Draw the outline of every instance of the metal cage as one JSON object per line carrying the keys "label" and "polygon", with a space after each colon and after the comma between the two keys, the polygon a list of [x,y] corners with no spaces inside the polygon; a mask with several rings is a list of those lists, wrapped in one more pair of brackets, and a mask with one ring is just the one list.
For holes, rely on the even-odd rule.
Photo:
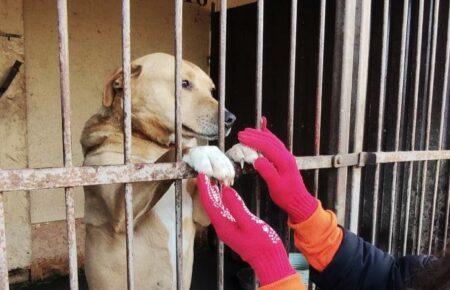
{"label": "metal cage", "polygon": [[[322,109],[327,0],[321,0],[317,56],[314,139],[314,155],[297,157],[298,168],[304,170],[314,170],[313,192],[317,195],[319,186],[319,169],[331,169],[328,191],[334,194],[334,206],[340,223],[354,232],[371,232],[367,238],[373,243],[386,242],[388,252],[399,254],[427,252],[432,254],[438,234],[443,250],[448,242],[450,191],[449,176],[442,177],[442,163],[450,158],[450,150],[445,149],[449,119],[448,102],[449,87],[448,76],[450,61],[450,22],[449,11],[442,9],[450,6],[434,0],[427,4],[422,0],[417,3],[407,0],[402,3],[400,51],[390,50],[390,28],[392,17],[390,0],[384,0],[382,4],[380,61],[377,76],[372,79],[369,75],[371,66],[369,62],[372,51],[378,49],[371,44],[371,25],[375,17],[372,13],[372,0],[343,0],[336,3],[332,92],[331,100],[333,108],[330,118],[330,154],[320,155],[324,150],[320,148],[322,134],[321,125],[324,119]],[[194,177],[196,173],[181,161],[181,132],[182,116],[180,111],[183,0],[175,0],[174,16],[175,26],[175,67],[176,163],[137,164],[131,163],[131,111],[130,0],[122,0],[122,33],[124,85],[124,165],[76,167],[72,165],[67,8],[67,0],[57,0],[60,68],[61,112],[63,123],[64,167],[35,169],[0,170],[0,192],[56,188],[65,188],[65,192],[70,272],[70,290],[78,289],[78,274],[74,208],[72,187],[113,183],[125,183],[126,232],[128,289],[134,289],[132,187],[133,182],[159,180],[175,180],[176,196],[176,211],[177,289],[182,289],[182,213],[181,182],[183,178]],[[293,143],[297,32],[298,0],[291,0],[290,54],[287,135],[287,147],[292,151]],[[219,129],[219,148],[225,150],[225,134],[224,125],[227,23],[227,0],[220,0]],[[255,125],[259,127],[262,113],[263,75],[264,0],[257,0],[256,93],[256,108]],[[390,54],[397,55],[395,109],[392,119],[393,135],[385,134],[387,87]],[[367,136],[368,84],[374,78],[379,90],[374,118],[375,150],[365,151],[364,141]],[[0,193],[0,289],[9,289],[3,201]],[[218,245],[217,289],[224,289],[224,244]],[[387,205],[388,225],[386,233],[380,238],[380,198]],[[445,217],[437,232],[435,222],[437,198],[445,200]],[[417,141],[420,129],[416,125],[419,117],[420,95],[426,99],[424,112],[422,144]],[[444,44],[444,68],[440,70],[442,76],[436,73],[438,43]],[[403,112],[407,92],[411,94],[411,110],[407,118]],[[260,187],[257,185],[255,213],[260,214]],[[359,216],[368,209],[362,204],[371,199],[369,219]],[[363,195],[362,191],[368,187],[361,182],[370,176],[370,195]],[[420,189],[413,195],[414,177],[420,179]],[[414,247],[409,247],[407,243],[412,230],[416,240]],[[410,215],[413,196],[417,210],[413,220]],[[399,200],[403,211],[400,218],[396,218]],[[386,142],[392,142],[392,150],[384,150]],[[406,194],[400,198],[400,180]],[[428,22],[428,32],[424,38],[425,18]],[[386,187],[383,179],[387,174],[390,185]],[[438,31],[446,31],[445,39],[441,39]],[[390,170],[383,170],[383,164],[392,164]],[[423,237],[424,227],[428,227],[428,238]],[[417,23],[414,36],[411,31],[412,23]],[[437,90],[435,85],[439,77],[443,80]],[[431,140],[435,133],[437,139],[432,149]],[[427,196],[431,197],[431,206],[426,207]],[[434,133],[432,131],[433,120],[438,120]],[[412,62],[414,69],[411,73],[407,64]],[[436,108],[434,99],[439,99],[440,108]],[[444,191],[440,190],[440,182],[448,188]],[[424,219],[425,211],[429,211],[429,219]],[[436,165],[430,174],[430,163]],[[414,45],[414,53],[408,49]]]}

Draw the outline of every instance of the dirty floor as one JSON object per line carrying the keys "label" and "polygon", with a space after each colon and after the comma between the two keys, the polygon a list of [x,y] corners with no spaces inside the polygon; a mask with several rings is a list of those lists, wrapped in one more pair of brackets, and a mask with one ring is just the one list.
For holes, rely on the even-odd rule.
{"label": "dirty floor", "polygon": [[[209,290],[216,289],[216,255],[215,251],[205,247],[201,249],[196,250],[195,260],[191,290]],[[245,290],[239,286],[239,282],[236,275],[237,273],[244,265],[238,262],[230,255],[230,251],[227,251],[225,273],[225,290]],[[30,285],[12,286],[11,290],[69,290],[68,277],[60,277],[44,283]],[[80,290],[88,290],[88,289],[84,274],[80,272]]]}

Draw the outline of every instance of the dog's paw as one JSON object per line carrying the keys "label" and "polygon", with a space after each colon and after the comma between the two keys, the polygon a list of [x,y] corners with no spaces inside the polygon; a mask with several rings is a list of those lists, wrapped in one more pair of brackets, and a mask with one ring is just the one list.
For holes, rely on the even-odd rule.
{"label": "dog's paw", "polygon": [[237,163],[240,163],[241,167],[242,169],[244,165],[244,163],[253,164],[254,161],[259,157],[257,152],[251,148],[239,143],[237,143],[226,152],[226,155],[233,161]]}
{"label": "dog's paw", "polygon": [[232,163],[222,151],[220,151],[218,147],[214,146],[201,146],[197,147],[190,148],[188,153],[183,156],[183,160],[198,172],[202,172],[208,176],[213,177],[223,182],[227,185],[232,185],[234,182],[235,172],[234,167]]}

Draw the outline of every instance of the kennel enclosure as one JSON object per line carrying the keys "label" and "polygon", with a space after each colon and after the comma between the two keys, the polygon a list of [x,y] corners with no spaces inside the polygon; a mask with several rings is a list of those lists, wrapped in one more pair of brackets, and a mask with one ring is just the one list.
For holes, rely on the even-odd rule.
{"label": "kennel enclosure", "polygon": [[[398,255],[410,253],[439,253],[448,243],[450,191],[448,161],[450,154],[449,146],[448,75],[450,63],[450,5],[444,1],[392,1],[348,0],[332,3],[322,0],[316,4],[306,1],[291,0],[278,5],[272,1],[258,0],[256,4],[250,4],[255,14],[254,72],[254,98],[252,122],[259,127],[269,80],[264,79],[268,27],[264,18],[280,5],[288,7],[289,30],[285,30],[290,40],[283,45],[289,47],[285,106],[287,114],[281,126],[284,131],[287,147],[295,152],[295,147],[301,145],[309,148],[311,154],[297,156],[299,169],[313,172],[310,178],[312,191],[337,212],[340,223],[391,253]],[[177,162],[158,164],[131,164],[131,94],[130,83],[131,41],[130,0],[122,0],[122,65],[124,73],[124,165],[85,167],[75,166],[72,161],[69,49],[69,38],[67,0],[57,0],[57,11],[61,107],[64,166],[47,168],[0,169],[0,192],[21,191],[56,188],[65,188],[66,217],[69,257],[70,289],[78,289],[78,271],[73,188],[88,185],[116,183],[126,183],[125,194],[128,278],[128,289],[134,289],[132,187],[132,182],[176,179],[177,277],[182,277],[181,179],[195,176],[194,171],[181,161],[181,62],[183,55],[183,8],[195,1],[175,0],[171,17],[174,28],[176,135]],[[314,92],[309,95],[309,104],[314,112],[310,125],[314,124],[309,145],[299,144],[294,134],[299,117],[295,106],[300,102],[298,84],[299,74],[305,74],[298,66],[300,55],[297,43],[306,33],[302,28],[302,9],[311,9],[316,12],[317,33],[311,39],[315,44]],[[227,78],[227,69],[233,65],[233,48],[228,45],[234,30],[227,29],[237,17],[228,8],[227,0],[215,2],[212,12],[218,20],[218,32],[210,46],[218,45],[215,58],[218,78],[219,112],[219,147],[225,151],[224,111],[226,96],[233,85]],[[1,289],[9,289],[5,228],[5,216],[2,199],[0,199],[0,273]],[[218,244],[217,289],[224,289],[224,245]],[[255,212],[261,214],[262,186],[256,181]],[[283,227],[285,240],[289,240],[289,232]],[[198,5],[213,5],[207,1],[198,1]],[[177,289],[182,289],[182,283],[178,278]],[[335,21],[330,27],[328,17]]]}

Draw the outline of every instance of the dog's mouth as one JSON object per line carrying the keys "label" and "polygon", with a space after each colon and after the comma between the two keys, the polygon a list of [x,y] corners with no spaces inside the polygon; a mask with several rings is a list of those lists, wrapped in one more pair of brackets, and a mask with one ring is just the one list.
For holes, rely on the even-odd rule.
{"label": "dog's mouth", "polygon": [[[217,140],[219,136],[218,136],[217,132],[216,134],[208,134],[200,133],[183,124],[182,127],[183,131],[183,135],[188,135],[186,136],[194,137],[210,141]],[[225,130],[225,134],[227,137],[231,130],[231,127],[226,127]]]}

